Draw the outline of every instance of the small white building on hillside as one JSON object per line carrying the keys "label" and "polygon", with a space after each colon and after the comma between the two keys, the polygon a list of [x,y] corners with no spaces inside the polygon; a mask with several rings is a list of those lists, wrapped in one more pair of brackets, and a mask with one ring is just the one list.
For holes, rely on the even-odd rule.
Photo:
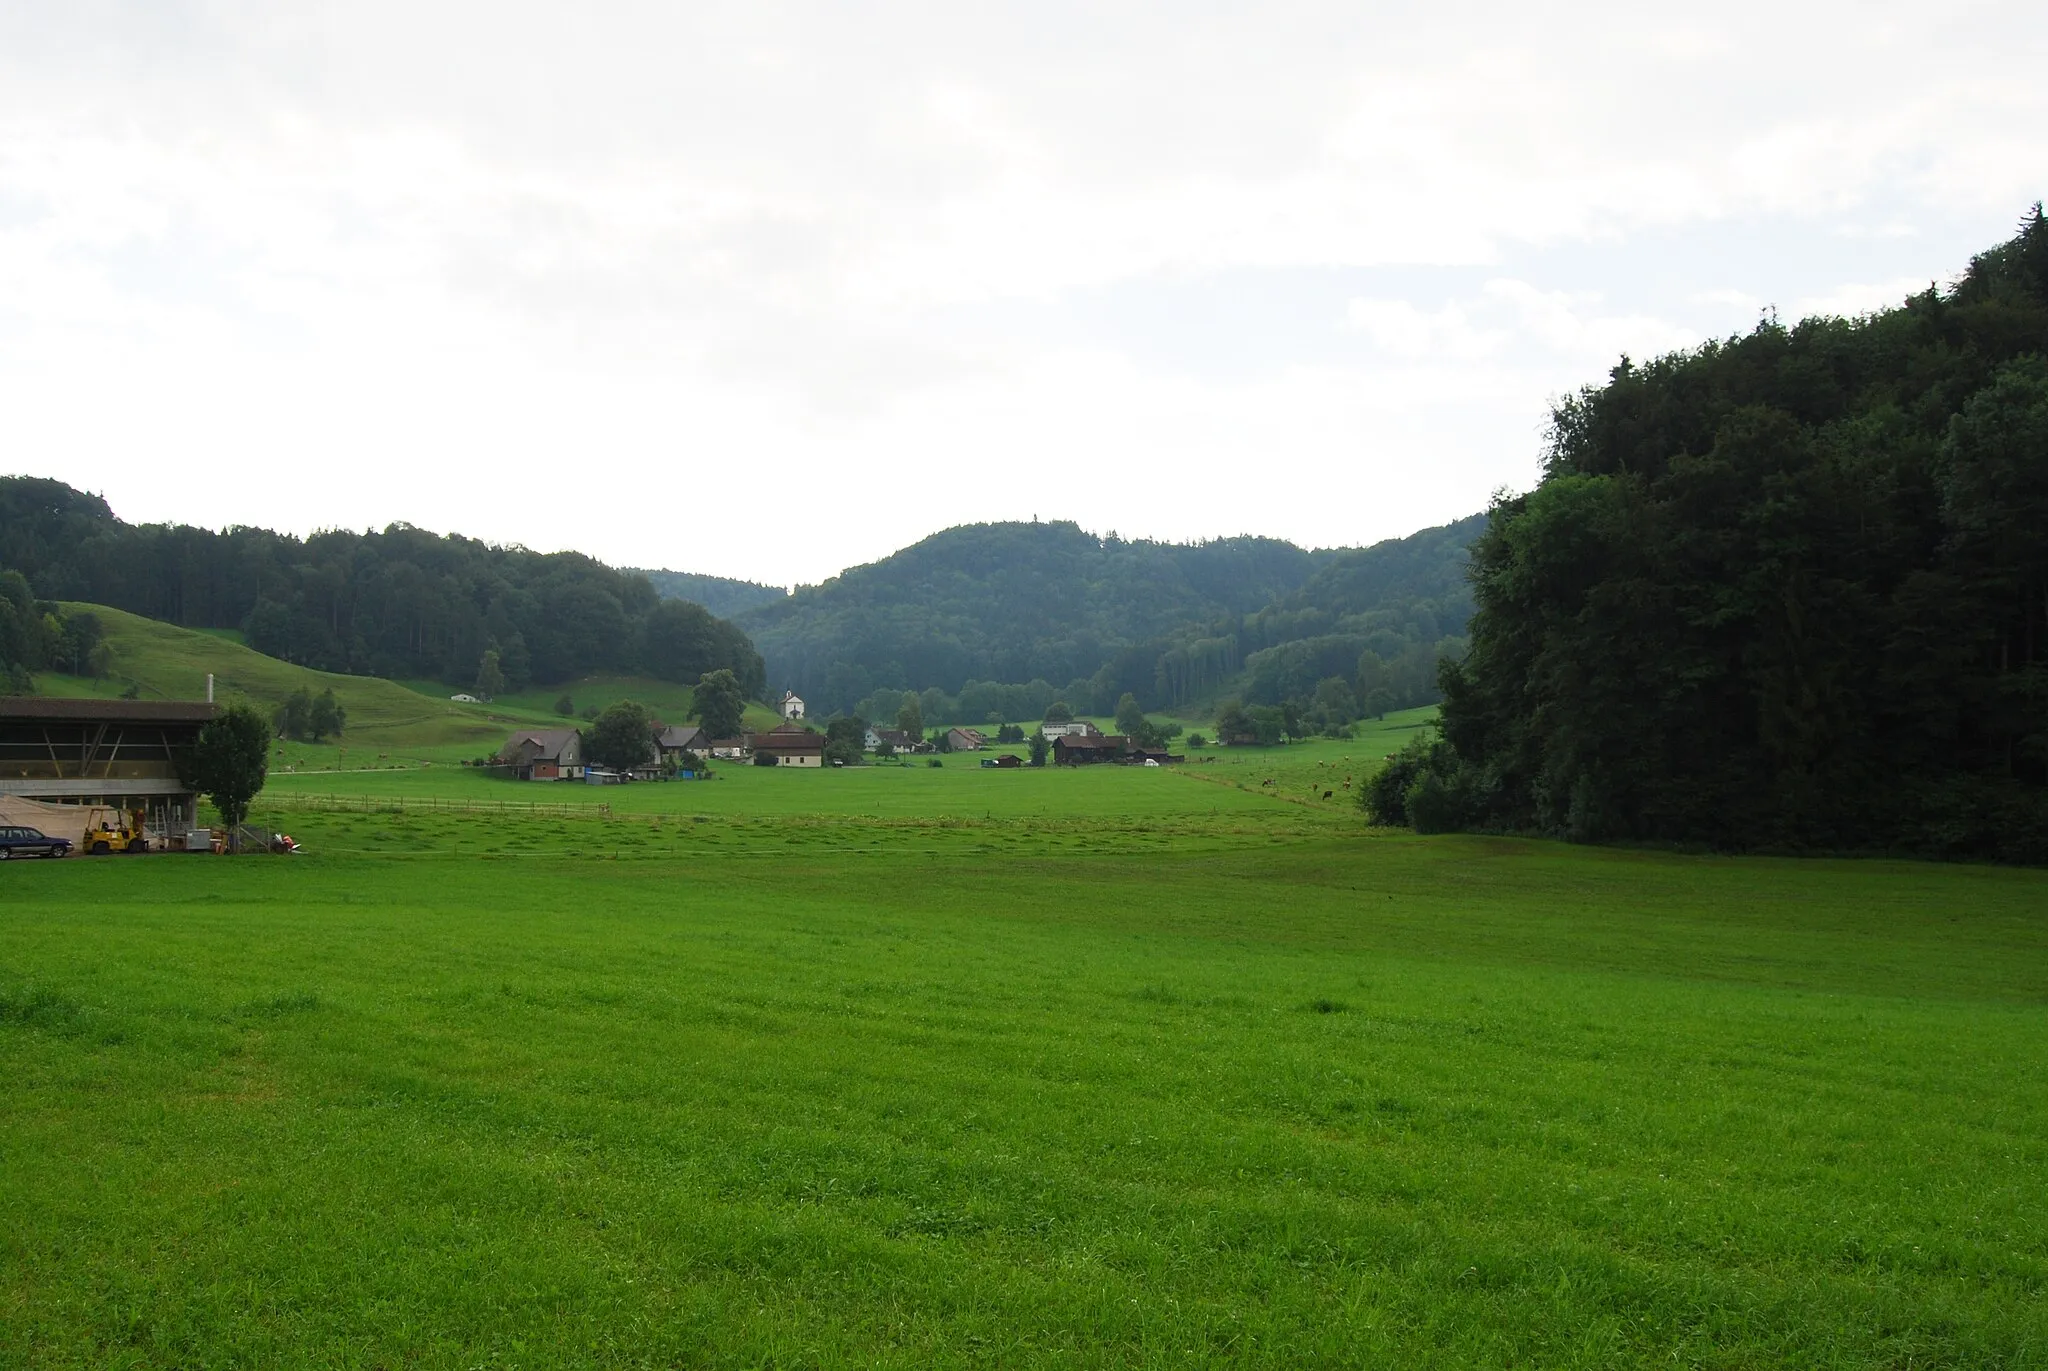
{"label": "small white building on hillside", "polygon": [[786,691],[779,705],[781,717],[785,720],[803,719],[805,712],[804,701],[792,691]]}

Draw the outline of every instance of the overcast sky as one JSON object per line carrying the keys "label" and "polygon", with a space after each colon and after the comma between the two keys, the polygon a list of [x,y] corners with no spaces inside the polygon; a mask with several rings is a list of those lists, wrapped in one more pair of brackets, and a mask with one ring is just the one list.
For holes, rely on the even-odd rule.
{"label": "overcast sky", "polygon": [[1533,484],[1548,400],[1613,365],[1750,327],[1760,313],[1862,312],[1956,273],[2048,190],[2048,7],[2037,3],[1618,5],[1117,4],[556,3],[0,0],[0,466],[101,491],[124,518],[308,529],[393,522],[778,583],[816,580],[958,522],[1038,516],[1167,539],[1259,532],[1315,545],[1369,543],[1478,510],[1496,487]]}

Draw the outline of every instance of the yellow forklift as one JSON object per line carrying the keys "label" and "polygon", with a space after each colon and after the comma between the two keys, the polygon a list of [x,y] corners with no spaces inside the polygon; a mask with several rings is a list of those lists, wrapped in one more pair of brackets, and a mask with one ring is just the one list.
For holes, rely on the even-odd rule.
{"label": "yellow forklift", "polygon": [[109,807],[96,807],[88,816],[84,833],[77,850],[89,855],[106,855],[112,853],[142,853],[147,851],[147,841],[140,812],[130,815]]}

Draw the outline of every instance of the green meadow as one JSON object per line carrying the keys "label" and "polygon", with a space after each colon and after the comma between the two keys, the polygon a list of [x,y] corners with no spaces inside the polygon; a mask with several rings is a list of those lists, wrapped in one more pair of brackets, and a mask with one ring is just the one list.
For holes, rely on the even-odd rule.
{"label": "green meadow", "polygon": [[2029,1367],[2048,1358],[2048,872],[1903,863],[1734,859],[1374,832],[1321,781],[1368,749],[1356,739],[1168,768],[992,773],[970,763],[807,773],[739,767],[704,783],[523,786],[448,767],[273,778],[257,814],[302,840],[308,855],[10,862],[0,877],[0,1364],[30,1367],[1092,1366]]}

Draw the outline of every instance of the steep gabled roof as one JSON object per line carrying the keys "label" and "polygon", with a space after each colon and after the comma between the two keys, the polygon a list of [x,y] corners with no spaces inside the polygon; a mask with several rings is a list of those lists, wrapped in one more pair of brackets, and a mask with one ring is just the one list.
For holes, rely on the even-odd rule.
{"label": "steep gabled roof", "polygon": [[514,733],[506,744],[506,752],[529,742],[536,748],[536,761],[550,761],[559,759],[564,748],[579,735],[575,729],[549,729],[545,730],[527,730]]}
{"label": "steep gabled roof", "polygon": [[703,744],[702,728],[692,725],[673,725],[664,729],[657,737],[656,742],[659,747],[665,750],[693,749]]}

